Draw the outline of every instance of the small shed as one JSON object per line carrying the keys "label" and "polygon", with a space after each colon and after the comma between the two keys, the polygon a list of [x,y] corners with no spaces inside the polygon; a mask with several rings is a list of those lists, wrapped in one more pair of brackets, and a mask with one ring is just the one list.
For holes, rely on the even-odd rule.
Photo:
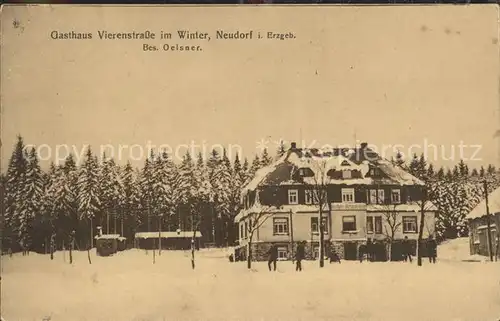
{"label": "small shed", "polygon": [[[488,206],[490,215],[486,216],[486,201],[482,200],[467,216],[468,226],[469,231],[470,251],[471,255],[477,254],[485,256],[489,256],[489,236],[491,236],[491,241],[493,256],[500,257],[500,188],[498,188],[489,194]],[[488,219],[490,224],[489,234],[488,232]]]}
{"label": "small shed", "polygon": [[[163,231],[161,232],[137,232],[135,235],[135,247],[142,249],[156,249],[159,247],[159,243],[161,243],[161,248],[169,250],[187,250],[191,249],[191,243],[193,239],[194,231]],[[194,238],[195,244],[195,248],[199,249],[202,244],[201,243],[202,234],[197,230]]]}
{"label": "small shed", "polygon": [[119,251],[123,251],[126,247],[126,238],[122,237],[118,234],[102,234],[104,235],[99,235],[95,237],[96,243],[96,249],[97,255],[102,256],[109,256]]}

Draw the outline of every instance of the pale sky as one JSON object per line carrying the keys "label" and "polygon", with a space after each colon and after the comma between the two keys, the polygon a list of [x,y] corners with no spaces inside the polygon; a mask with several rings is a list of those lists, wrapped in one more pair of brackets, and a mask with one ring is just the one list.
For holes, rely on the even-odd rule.
{"label": "pale sky", "polygon": [[[412,144],[443,145],[446,157],[455,149],[457,163],[460,143],[465,144],[464,157],[481,159],[470,162],[472,167],[498,162],[498,143],[492,135],[499,127],[499,49],[498,6],[479,6],[345,7],[204,7],[172,8],[150,7],[4,7],[2,14],[1,84],[3,172],[8,161],[17,134],[22,134],[27,144],[51,146],[54,158],[56,145],[66,144],[79,150],[87,143],[97,152],[102,144],[122,145],[121,163],[126,162],[131,145],[166,144],[175,149],[181,144],[204,143],[207,149],[216,144],[241,146],[244,155],[252,159],[260,139],[317,142],[316,146],[367,142],[381,149],[383,145],[400,145],[404,154]],[[174,32],[187,28],[210,33],[212,41],[192,40],[192,44],[203,46],[203,52],[143,52],[142,44],[187,43],[174,38],[169,40],[98,40],[97,31],[123,32],[148,30]],[[292,40],[215,40],[215,32],[220,29],[229,31],[293,32],[297,37]],[[93,40],[52,40],[49,33],[53,31],[93,33]],[[446,165],[451,162],[438,159],[434,163]],[[41,158],[50,156],[46,147]],[[270,144],[273,155],[276,145]],[[431,148],[429,156],[436,158]]]}

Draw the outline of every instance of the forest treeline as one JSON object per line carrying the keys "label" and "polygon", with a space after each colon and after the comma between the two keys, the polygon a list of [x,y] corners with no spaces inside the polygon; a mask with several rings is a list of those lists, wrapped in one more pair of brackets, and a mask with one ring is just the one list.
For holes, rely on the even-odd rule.
{"label": "forest treeline", "polygon": [[[167,152],[152,151],[139,169],[130,164],[118,165],[115,160],[104,155],[95,155],[89,146],[80,165],[76,164],[74,156],[70,155],[60,164],[50,164],[48,170],[41,170],[36,148],[27,148],[21,136],[19,136],[12,152],[7,170],[1,177],[4,210],[2,224],[2,250],[20,251],[22,247],[35,251],[45,252],[52,235],[58,249],[67,244],[70,233],[74,231],[76,248],[87,249],[94,232],[100,225],[104,233],[121,234],[131,243],[136,232],[154,231],[197,230],[201,232],[204,242],[219,246],[233,245],[238,237],[233,218],[241,210],[240,197],[241,189],[254,175],[258,169],[271,163],[275,157],[283,154],[285,150],[283,144],[271,156],[266,149],[251,161],[238,159],[238,155],[231,161],[224,151],[212,150],[207,160],[201,154],[195,155],[185,154],[181,162],[175,162]],[[485,196],[482,187],[484,179],[489,182],[490,191],[499,186],[497,171],[493,166],[470,170],[462,160],[452,169],[436,168],[421,155],[405,161],[399,153],[393,161],[396,166],[401,166],[427,183],[432,200],[439,210],[436,229],[440,239],[467,235],[466,214]]]}

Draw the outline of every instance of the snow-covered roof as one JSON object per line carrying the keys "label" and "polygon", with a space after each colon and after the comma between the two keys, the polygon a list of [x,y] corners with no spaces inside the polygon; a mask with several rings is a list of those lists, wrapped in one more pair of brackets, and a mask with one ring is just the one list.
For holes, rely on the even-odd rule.
{"label": "snow-covered roof", "polygon": [[[192,231],[182,231],[178,232],[174,231],[164,231],[160,232],[139,232],[135,233],[135,238],[141,238],[145,239],[154,238],[158,238],[160,233],[161,238],[192,238],[194,232]],[[196,238],[198,238],[202,237],[202,236],[201,232],[197,231],[196,232]]]}
{"label": "snow-covered roof", "polygon": [[[500,188],[498,188],[488,195],[488,202],[489,210],[490,214],[500,213]],[[484,199],[467,215],[467,219],[473,219],[481,217],[485,215],[486,215],[486,200]]]}
{"label": "snow-covered roof", "polygon": [[407,172],[398,166],[393,165],[392,163],[386,160],[381,159],[375,162],[379,169],[385,174],[392,180],[396,183],[398,183],[401,185],[424,185],[424,182]]}
{"label": "snow-covered roof", "polygon": [[101,235],[98,235],[93,238],[97,239],[120,239],[120,234],[105,234]]}
{"label": "snow-covered roof", "polygon": [[[355,148],[347,149],[334,148],[330,150],[306,149],[291,149],[281,157],[274,163],[257,171],[255,177],[242,189],[242,196],[251,190],[255,190],[258,186],[269,185],[280,185],[313,184],[325,182],[330,185],[338,184],[347,185],[371,185],[375,184],[396,185],[425,185],[422,181],[397,166],[393,165],[390,161],[383,159],[370,149]],[[340,171],[348,169],[358,171],[362,175],[348,179],[334,179],[327,176],[331,170]],[[298,182],[295,174],[301,168],[308,168],[312,171],[313,175],[304,177]],[[368,174],[370,167],[378,167],[382,173],[382,176],[370,177]]]}
{"label": "snow-covered roof", "polygon": [[253,179],[246,185],[243,187],[242,191],[242,195],[246,193],[247,191],[251,190],[255,190],[260,183],[271,173],[277,168],[277,166],[283,163],[287,156],[286,152],[283,156],[282,156],[276,161],[270,165],[264,167],[257,170],[255,174]]}

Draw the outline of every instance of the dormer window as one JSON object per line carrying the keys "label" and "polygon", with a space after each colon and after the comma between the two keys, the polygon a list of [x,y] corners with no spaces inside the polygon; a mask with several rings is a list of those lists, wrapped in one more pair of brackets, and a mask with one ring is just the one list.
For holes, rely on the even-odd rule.
{"label": "dormer window", "polygon": [[300,176],[304,176],[305,175],[305,171],[304,168],[300,168],[299,170],[299,174]]}
{"label": "dormer window", "polygon": [[350,170],[346,170],[342,171],[342,178],[345,179],[350,179],[352,178],[352,174]]}

